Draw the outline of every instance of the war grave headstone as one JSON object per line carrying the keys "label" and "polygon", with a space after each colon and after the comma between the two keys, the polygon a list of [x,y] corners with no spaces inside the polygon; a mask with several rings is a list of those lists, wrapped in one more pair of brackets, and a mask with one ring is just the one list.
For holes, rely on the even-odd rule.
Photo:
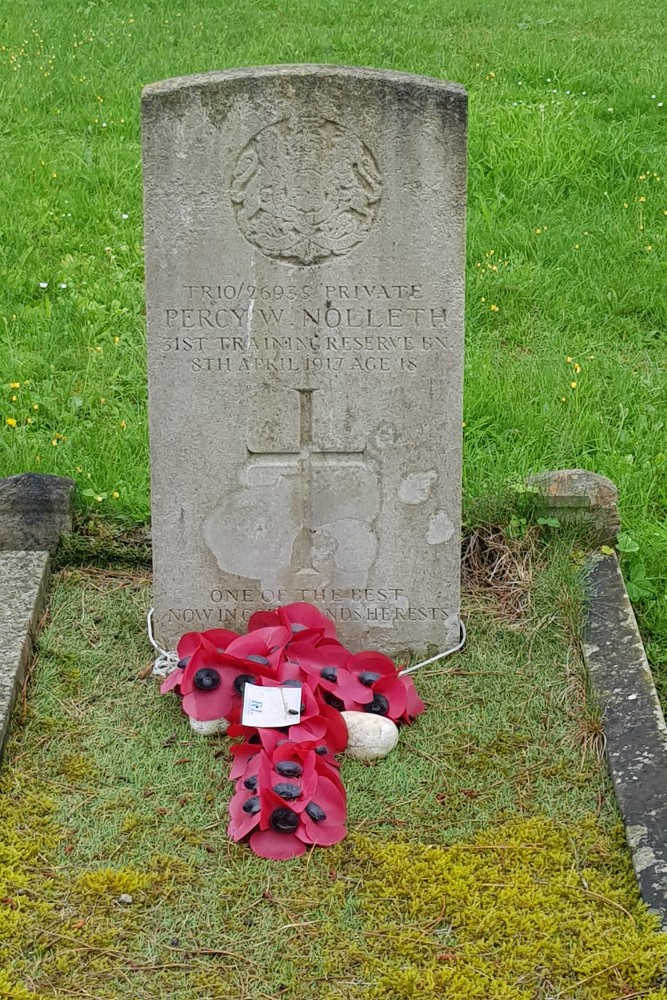
{"label": "war grave headstone", "polygon": [[186,630],[226,627],[242,631],[252,611],[301,600],[315,604],[334,620],[342,641],[354,649],[375,648],[388,653],[450,644],[458,639],[466,154],[466,94],[455,84],[401,73],[329,66],[281,66],[211,73],[150,84],[142,95],[155,623],[158,639],[171,644]]}

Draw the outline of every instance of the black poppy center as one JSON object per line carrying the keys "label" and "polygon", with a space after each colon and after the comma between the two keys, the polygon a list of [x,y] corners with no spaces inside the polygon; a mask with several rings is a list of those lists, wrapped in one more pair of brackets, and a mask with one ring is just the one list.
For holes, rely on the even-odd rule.
{"label": "black poppy center", "polygon": [[202,668],[195,673],[193,680],[195,686],[202,691],[214,690],[219,686],[221,681],[220,676],[217,671],[209,668]]}
{"label": "black poppy center", "polygon": [[190,656],[186,656],[178,660],[177,667],[181,669],[184,669],[187,665],[190,659]]}
{"label": "black poppy center", "polygon": [[331,682],[337,682],[337,668],[333,667],[323,667],[320,672],[320,676],[324,679]]}
{"label": "black poppy center", "polygon": [[236,677],[234,681],[234,689],[239,695],[243,695],[246,683],[254,684],[256,680],[255,676],[248,674],[241,674]]}
{"label": "black poppy center", "polygon": [[339,711],[344,711],[344,702],[339,698],[329,692],[325,692],[324,697],[325,702],[332,707]]}
{"label": "black poppy center", "polygon": [[258,779],[257,775],[253,775],[244,780],[243,785],[244,783],[245,788],[251,791],[256,791],[258,783]]}
{"label": "black poppy center", "polygon": [[381,694],[376,693],[372,701],[364,706],[364,710],[369,713],[381,715],[386,715],[389,707],[389,702],[387,698]]}
{"label": "black poppy center", "polygon": [[252,662],[255,662],[261,665],[268,665],[271,663],[267,657],[257,654],[251,654],[246,657],[246,659]]}
{"label": "black poppy center", "polygon": [[282,798],[289,801],[297,799],[301,794],[301,788],[296,784],[289,782],[280,782],[273,786],[273,790]]}
{"label": "black poppy center", "polygon": [[298,762],[286,760],[284,761],[280,761],[274,766],[277,773],[285,777],[300,777],[303,772],[303,768]]}
{"label": "black poppy center", "polygon": [[259,796],[253,796],[244,801],[242,808],[244,812],[253,815],[259,812],[261,807]]}
{"label": "black poppy center", "polygon": [[380,679],[382,675],[378,673],[370,671],[363,671],[359,676],[359,680],[363,685],[368,687],[372,687],[373,683]]}
{"label": "black poppy center", "polygon": [[299,816],[289,808],[283,807],[274,810],[270,817],[270,823],[274,830],[281,832],[294,832],[297,828],[299,824]]}
{"label": "black poppy center", "polygon": [[314,752],[320,756],[325,755],[328,753],[328,747],[325,745],[320,745],[316,747]]}
{"label": "black poppy center", "polygon": [[316,822],[320,822],[326,820],[326,814],[322,807],[314,802],[309,802],[305,810],[309,817]]}

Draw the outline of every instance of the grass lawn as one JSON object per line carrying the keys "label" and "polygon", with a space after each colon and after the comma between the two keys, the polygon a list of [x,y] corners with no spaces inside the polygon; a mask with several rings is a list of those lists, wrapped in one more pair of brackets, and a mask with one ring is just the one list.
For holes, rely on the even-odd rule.
{"label": "grass lawn", "polygon": [[584,0],[573,2],[480,4],[462,0],[352,3],[348,0],[182,0],[170,5],[153,0],[21,0],[0,10],[0,165],[4,179],[0,193],[0,475],[33,469],[72,476],[79,486],[78,503],[109,521],[144,522],[149,515],[145,385],[139,99],[142,85],[160,78],[240,65],[300,61],[358,64],[419,72],[462,82],[471,94],[467,328],[465,503],[473,521],[476,498],[500,493],[508,482],[546,468],[581,466],[609,475],[620,487],[624,524],[631,537],[626,562],[653,664],[667,672],[667,595],[665,591],[667,464],[665,382],[667,175],[667,29],[663,0]]}
{"label": "grass lawn", "polygon": [[543,547],[530,541],[515,546],[512,590],[469,588],[464,605],[471,639],[465,651],[439,670],[423,670],[416,681],[428,708],[386,760],[370,765],[345,760],[341,769],[348,790],[349,836],[339,845],[284,863],[263,861],[227,839],[228,740],[194,738],[174,696],[159,696],[156,680],[138,679],[150,655],[141,624],[150,580],[119,571],[65,570],[58,573],[23,712],[18,712],[2,776],[0,805],[0,996],[16,1000],[57,997],[205,1000],[439,1000],[442,996],[472,1000],[619,1000],[630,997],[667,1000],[663,977],[667,941],[642,906],[600,751],[600,719],[587,697],[577,643],[578,586],[567,545]]}

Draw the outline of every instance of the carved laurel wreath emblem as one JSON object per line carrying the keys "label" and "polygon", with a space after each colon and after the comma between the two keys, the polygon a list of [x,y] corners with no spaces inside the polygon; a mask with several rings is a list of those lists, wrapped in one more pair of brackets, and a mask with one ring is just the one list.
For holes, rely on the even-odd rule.
{"label": "carved laurel wreath emblem", "polygon": [[380,172],[374,155],[365,143],[350,130],[336,122],[318,116],[281,119],[257,132],[240,152],[233,171],[230,193],[239,227],[246,239],[269,257],[304,266],[318,264],[347,253],[367,237],[377,218],[382,189]]}

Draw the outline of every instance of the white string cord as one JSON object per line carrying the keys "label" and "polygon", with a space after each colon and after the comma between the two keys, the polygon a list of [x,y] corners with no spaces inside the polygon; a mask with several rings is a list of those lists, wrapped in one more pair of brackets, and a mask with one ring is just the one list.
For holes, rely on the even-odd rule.
{"label": "white string cord", "polygon": [[147,632],[149,641],[155,650],[160,654],[155,660],[152,671],[152,675],[162,678],[166,677],[176,669],[178,664],[178,653],[174,650],[168,651],[163,649],[155,640],[153,629],[153,622],[154,608],[152,607],[148,610],[147,617]]}
{"label": "white string cord", "polygon": [[465,644],[467,637],[466,629],[463,621],[460,621],[460,640],[457,645],[444,652],[439,653],[426,660],[420,662],[405,669],[399,672],[399,676],[410,674],[424,667],[453,654],[462,649]]}

